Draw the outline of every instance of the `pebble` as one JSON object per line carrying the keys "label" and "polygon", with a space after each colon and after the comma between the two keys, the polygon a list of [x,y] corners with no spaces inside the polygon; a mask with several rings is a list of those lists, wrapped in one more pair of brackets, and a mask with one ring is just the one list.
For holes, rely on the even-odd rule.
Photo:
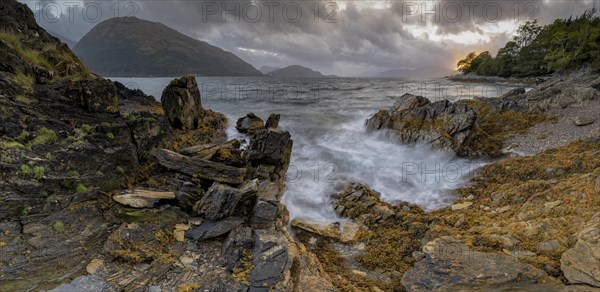
{"label": "pebble", "polygon": [[547,209],[552,209],[557,206],[558,206],[563,203],[562,202],[561,200],[556,200],[558,201],[549,202],[545,203],[544,206]]}
{"label": "pebble", "polygon": [[595,120],[593,118],[587,117],[583,117],[579,116],[581,117],[576,117],[574,122],[576,126],[586,126],[591,124],[594,123]]}
{"label": "pebble", "polygon": [[469,195],[467,198],[467,200],[472,200],[476,197],[473,195]]}
{"label": "pebble", "polygon": [[95,274],[98,270],[103,264],[103,260],[101,259],[92,259],[88,265],[86,266],[86,270],[88,274]]}
{"label": "pebble", "polygon": [[511,207],[512,206],[509,205],[505,206],[497,210],[497,213],[503,213],[511,209]]}
{"label": "pebble", "polygon": [[473,205],[473,202],[467,202],[469,201],[461,203],[455,204],[454,203],[451,207],[452,211],[455,211],[465,209]]}
{"label": "pebble", "polygon": [[356,270],[352,270],[352,273],[359,275],[364,276],[366,277],[367,275],[368,274],[362,271]]}

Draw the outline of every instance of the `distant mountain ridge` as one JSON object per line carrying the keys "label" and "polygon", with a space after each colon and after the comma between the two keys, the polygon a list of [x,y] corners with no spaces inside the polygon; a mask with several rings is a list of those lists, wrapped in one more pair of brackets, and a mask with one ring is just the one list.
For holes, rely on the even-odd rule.
{"label": "distant mountain ridge", "polygon": [[415,69],[394,69],[385,71],[378,74],[377,77],[402,77],[411,78],[409,77],[417,78],[421,78],[442,77],[450,75],[455,74],[456,71],[444,67],[434,66],[428,66],[424,67]]}
{"label": "distant mountain ridge", "polygon": [[263,66],[259,68],[259,71],[264,74],[267,74],[273,71],[278,70],[283,68],[277,67],[267,66]]}
{"label": "distant mountain ridge", "polygon": [[319,72],[309,68],[303,66],[297,65],[292,65],[287,67],[275,70],[268,73],[267,75],[275,77],[284,77],[288,78],[293,77],[334,77],[333,75],[329,76],[326,76]]}
{"label": "distant mountain ridge", "polygon": [[177,76],[187,74],[195,74],[205,76],[262,76],[261,72],[232,53],[185,35],[160,23],[144,20],[134,17],[122,17],[109,19],[98,24],[80,40],[73,49],[93,72],[106,76]]}

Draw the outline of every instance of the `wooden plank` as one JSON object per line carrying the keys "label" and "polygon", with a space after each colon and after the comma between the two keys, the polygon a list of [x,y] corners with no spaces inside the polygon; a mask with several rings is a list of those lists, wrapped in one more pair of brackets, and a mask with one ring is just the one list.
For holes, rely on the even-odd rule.
{"label": "wooden plank", "polygon": [[238,168],[207,160],[189,157],[164,149],[154,149],[149,153],[157,159],[160,164],[167,169],[213,181],[229,184],[233,184],[237,185],[242,183],[246,172],[246,168]]}

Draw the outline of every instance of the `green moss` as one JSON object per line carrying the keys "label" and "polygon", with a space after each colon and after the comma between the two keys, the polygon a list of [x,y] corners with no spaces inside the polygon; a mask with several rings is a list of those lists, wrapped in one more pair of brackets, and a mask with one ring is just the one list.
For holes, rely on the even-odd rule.
{"label": "green moss", "polygon": [[28,205],[24,206],[21,210],[21,214],[22,216],[26,216],[30,214],[32,207]]}
{"label": "green moss", "polygon": [[53,226],[53,228],[56,232],[60,232],[61,233],[65,231],[65,227],[63,222],[59,220],[57,221],[55,221],[52,226]]}
{"label": "green moss", "polygon": [[40,166],[37,166],[33,168],[33,175],[34,179],[39,180],[41,180],[44,176],[45,172],[45,168]]}
{"label": "green moss", "polygon": [[96,171],[95,175],[99,177],[103,177],[104,175],[104,173],[100,171]]}
{"label": "green moss", "polygon": [[21,173],[26,176],[28,176],[32,174],[33,172],[33,170],[27,165],[21,165],[20,168]]}
{"label": "green moss", "polygon": [[53,144],[58,141],[58,137],[54,131],[45,127],[41,127],[43,128],[38,129],[36,133],[35,138],[27,145],[30,147],[34,145],[40,145]]}
{"label": "green moss", "polygon": [[27,131],[22,131],[16,138],[16,140],[22,143],[25,143],[29,137],[30,133]]}
{"label": "green moss", "polygon": [[123,167],[119,166],[116,168],[116,172],[119,174],[123,175],[125,173],[125,169]]}
{"label": "green moss", "polygon": [[1,142],[0,143],[0,148],[8,149],[19,148],[25,148],[25,146],[18,142],[14,141],[3,141]]}
{"label": "green moss", "polygon": [[73,171],[70,171],[66,174],[70,177],[75,178],[79,178],[80,176],[80,175],[77,171],[71,170]]}
{"label": "green moss", "polygon": [[115,138],[114,134],[112,132],[108,132],[110,133],[107,133],[107,137],[112,140],[113,139]]}
{"label": "green moss", "polygon": [[75,188],[78,193],[83,193],[87,192],[87,187],[83,184],[77,184]]}
{"label": "green moss", "polygon": [[48,152],[45,156],[45,159],[48,160],[52,160],[54,158],[52,154],[53,153]]}

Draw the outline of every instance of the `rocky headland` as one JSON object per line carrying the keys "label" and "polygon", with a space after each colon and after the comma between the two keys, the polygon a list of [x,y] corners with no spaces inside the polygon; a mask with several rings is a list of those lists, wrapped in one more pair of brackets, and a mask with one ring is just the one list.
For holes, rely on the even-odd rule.
{"label": "rocky headland", "polygon": [[[499,98],[451,102],[431,102],[422,96],[406,95],[390,108],[377,113],[366,122],[369,131],[383,131],[400,143],[421,143],[469,157],[503,157],[479,169],[469,184],[455,191],[457,201],[448,207],[428,212],[405,202],[383,202],[379,193],[358,180],[342,181],[330,201],[340,222],[322,223],[300,218],[291,221],[281,200],[293,145],[292,135],[278,127],[281,116],[275,113],[264,120],[251,112],[236,122],[237,130],[248,135],[248,141],[228,140],[224,132],[228,122],[224,115],[205,109],[194,77],[187,76],[173,80],[164,90],[159,104],[153,97],[92,74],[68,47],[39,27],[27,6],[11,0],[0,3],[0,267],[0,290],[113,291],[425,291],[472,290],[589,291],[600,290],[600,138],[597,106],[600,99],[600,76],[589,71],[550,79],[528,92],[521,88]],[[539,133],[551,128],[574,133]]]}

